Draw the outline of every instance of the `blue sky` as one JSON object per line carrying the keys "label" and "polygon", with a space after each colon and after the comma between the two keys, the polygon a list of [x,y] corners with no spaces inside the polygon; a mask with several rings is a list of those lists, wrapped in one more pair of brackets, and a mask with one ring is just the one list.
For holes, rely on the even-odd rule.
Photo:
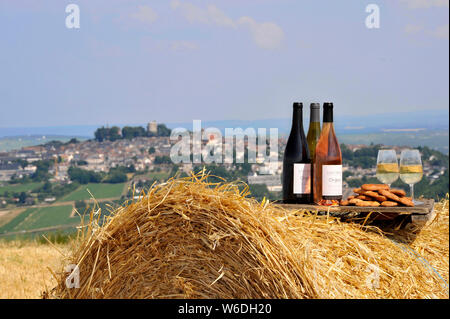
{"label": "blue sky", "polygon": [[[313,102],[334,101],[336,113],[351,115],[360,115],[432,109],[449,109],[449,0],[336,1],[312,0],[298,1],[282,0],[162,1],[76,0],[66,1],[28,0],[1,0],[0,7],[0,127],[82,125],[143,123],[154,119],[160,122],[188,122],[193,119],[210,120],[240,120],[282,118],[291,117],[291,101]],[[380,29],[369,29],[365,27],[366,7],[371,2],[380,7]],[[65,7],[72,2],[80,7],[80,29],[67,29]]]}

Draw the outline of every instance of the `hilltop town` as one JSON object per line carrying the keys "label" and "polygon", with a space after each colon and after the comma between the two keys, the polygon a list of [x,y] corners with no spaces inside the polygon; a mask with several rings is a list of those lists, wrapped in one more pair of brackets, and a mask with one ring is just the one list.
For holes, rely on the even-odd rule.
{"label": "hilltop town", "polygon": [[[170,151],[175,142],[170,140],[170,130],[163,124],[159,124],[154,121],[149,123],[145,129],[141,127],[102,127],[97,130],[94,139],[81,142],[73,139],[65,143],[52,141],[42,145],[25,147],[21,149],[0,153],[0,207],[9,207],[17,205],[32,205],[40,202],[52,203],[74,191],[82,184],[91,183],[103,183],[107,184],[122,183],[136,186],[135,191],[138,192],[155,181],[160,181],[177,173],[184,176],[204,165],[214,174],[230,180],[242,180],[250,185],[255,197],[260,198],[264,196],[271,199],[279,199],[281,190],[282,156],[286,141],[283,137],[278,140],[279,161],[270,165],[259,156],[255,163],[233,163],[213,165],[186,163],[174,164],[170,158]],[[353,188],[364,182],[376,182],[376,156],[380,145],[342,145],[344,164],[344,196]],[[448,175],[448,156],[427,148],[421,148],[424,170],[424,186],[428,186]],[[202,144],[221,143],[217,139],[202,139]],[[245,157],[245,152],[236,151],[236,158]],[[397,154],[405,147],[395,147]],[[397,186],[408,189],[398,181]],[[120,195],[133,196],[124,191]]]}

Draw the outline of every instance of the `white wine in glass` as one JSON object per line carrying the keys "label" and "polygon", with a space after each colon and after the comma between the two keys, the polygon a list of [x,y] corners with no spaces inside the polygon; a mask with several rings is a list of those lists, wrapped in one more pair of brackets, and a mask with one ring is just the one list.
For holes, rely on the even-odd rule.
{"label": "white wine in glass", "polygon": [[378,150],[377,163],[376,177],[381,183],[388,184],[389,186],[397,180],[399,176],[399,168],[396,154],[395,150]]}
{"label": "white wine in glass", "polygon": [[419,182],[423,176],[423,171],[421,158],[420,154],[418,150],[403,150],[401,154],[400,161],[400,177],[402,181],[410,185],[411,197],[415,205],[422,204],[424,203],[419,201],[414,200],[414,184]]}

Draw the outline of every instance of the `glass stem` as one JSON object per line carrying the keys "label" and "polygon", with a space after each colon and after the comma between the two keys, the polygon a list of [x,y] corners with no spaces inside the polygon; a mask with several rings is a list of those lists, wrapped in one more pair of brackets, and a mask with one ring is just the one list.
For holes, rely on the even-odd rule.
{"label": "glass stem", "polygon": [[414,184],[410,184],[411,198],[412,201],[414,201]]}

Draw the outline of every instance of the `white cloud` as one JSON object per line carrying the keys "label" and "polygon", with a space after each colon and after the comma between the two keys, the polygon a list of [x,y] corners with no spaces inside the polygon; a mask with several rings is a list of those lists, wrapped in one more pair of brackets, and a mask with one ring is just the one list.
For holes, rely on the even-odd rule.
{"label": "white cloud", "polygon": [[249,32],[255,44],[264,49],[274,49],[280,46],[284,38],[284,33],[281,27],[272,22],[257,23],[253,18],[245,16],[235,20],[229,17],[222,11],[214,5],[209,5],[205,8],[201,8],[189,2],[182,2],[178,0],[172,0],[170,5],[173,10],[180,10],[183,16],[191,23],[197,23],[227,27],[238,30],[245,30]]}
{"label": "white cloud", "polygon": [[423,8],[440,7],[449,7],[449,0],[398,0],[402,3],[405,4],[408,8],[415,9]]}
{"label": "white cloud", "polygon": [[180,10],[185,18],[191,23],[197,23],[212,24],[216,25],[221,26],[235,27],[235,24],[231,18],[227,17],[225,13],[224,13],[214,5],[209,5],[204,9],[187,2],[181,2],[177,0],[173,0],[170,5],[172,9],[176,10]]}
{"label": "white cloud", "polygon": [[190,3],[181,3],[181,2],[177,0],[173,0],[171,3],[171,8],[175,10],[181,10],[181,11],[183,15],[189,22],[193,23],[197,22],[198,23],[210,23],[206,11]]}
{"label": "white cloud", "polygon": [[284,32],[279,26],[274,23],[268,22],[262,23],[258,23],[250,17],[241,17],[238,21],[240,25],[248,28],[256,44],[262,48],[269,49],[273,49],[279,47],[284,38]]}
{"label": "white cloud", "polygon": [[147,6],[139,6],[137,12],[130,14],[130,18],[131,18],[143,23],[150,24],[154,23],[157,20],[158,16],[157,14],[151,7]]}
{"label": "white cloud", "polygon": [[448,24],[441,26],[437,28],[437,29],[432,32],[432,35],[438,38],[447,39],[449,39],[449,24]]}
{"label": "white cloud", "polygon": [[212,5],[209,5],[207,9],[209,17],[214,23],[215,24],[219,26],[232,27],[236,27],[236,25],[232,19],[226,16],[226,14],[216,7]]}

